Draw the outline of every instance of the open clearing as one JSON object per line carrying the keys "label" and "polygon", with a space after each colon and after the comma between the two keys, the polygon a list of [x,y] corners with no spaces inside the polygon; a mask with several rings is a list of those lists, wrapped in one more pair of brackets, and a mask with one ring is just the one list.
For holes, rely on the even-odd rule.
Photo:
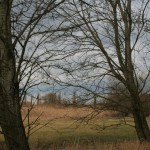
{"label": "open clearing", "polygon": [[[31,147],[31,149],[36,150],[40,149],[47,150],[49,149],[54,150],[82,150],[86,149],[93,150],[131,150],[150,150],[150,144],[145,143],[141,145],[137,142],[136,134],[134,128],[130,126],[124,125],[124,119],[116,117],[117,113],[109,111],[105,111],[98,114],[98,110],[94,111],[90,108],[86,107],[79,108],[70,106],[68,107],[53,106],[45,105],[38,105],[33,108],[30,114],[30,117],[26,116],[30,109],[26,106],[23,107],[22,112],[23,119],[25,118],[24,125],[25,123],[27,133],[30,135],[29,140]],[[127,124],[134,125],[132,119],[133,118],[126,118]],[[3,141],[3,137],[1,135],[1,141]]]}

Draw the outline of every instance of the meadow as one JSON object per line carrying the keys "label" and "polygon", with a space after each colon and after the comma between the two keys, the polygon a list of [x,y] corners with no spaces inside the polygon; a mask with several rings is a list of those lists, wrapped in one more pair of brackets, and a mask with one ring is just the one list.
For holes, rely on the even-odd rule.
{"label": "meadow", "polygon": [[[104,111],[100,112],[91,108],[87,107],[74,107],[70,106],[66,107],[45,105],[43,104],[41,105],[35,105],[30,113],[30,106],[28,105],[23,106],[22,111],[22,115],[26,129],[26,131],[29,136],[29,141],[31,150],[87,150],[144,150],[150,150],[150,144],[146,143],[140,144],[137,139],[134,127],[131,127],[134,125],[132,118],[126,118],[126,120],[118,116],[116,112],[108,111]],[[1,135],[1,140],[3,143],[3,138]],[[124,125],[124,123],[128,124],[130,125]],[[0,145],[3,146],[3,144]]]}

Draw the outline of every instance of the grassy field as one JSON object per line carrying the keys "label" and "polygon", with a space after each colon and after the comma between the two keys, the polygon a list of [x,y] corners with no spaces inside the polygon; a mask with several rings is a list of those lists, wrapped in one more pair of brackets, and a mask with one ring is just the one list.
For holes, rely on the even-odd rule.
{"label": "grassy field", "polygon": [[[138,150],[136,149],[143,150],[150,150],[150,145],[145,143],[146,144],[140,145],[137,141],[137,139],[135,131],[133,127],[123,125],[124,119],[116,117],[117,113],[109,111],[105,111],[100,113],[94,112],[91,108],[83,107],[85,108],[67,107],[63,107],[43,105],[38,106],[34,106],[30,114],[30,118],[26,117],[26,113],[27,115],[30,107],[24,106],[22,110],[22,115],[24,119],[25,117],[24,124],[25,124],[27,133],[30,135],[29,138],[30,145],[32,150],[42,150],[40,149],[46,150],[50,149],[51,150],[83,150],[85,149],[92,150]],[[133,122],[131,118],[126,118],[127,124],[133,125]],[[1,137],[0,141],[3,141],[3,137]]]}

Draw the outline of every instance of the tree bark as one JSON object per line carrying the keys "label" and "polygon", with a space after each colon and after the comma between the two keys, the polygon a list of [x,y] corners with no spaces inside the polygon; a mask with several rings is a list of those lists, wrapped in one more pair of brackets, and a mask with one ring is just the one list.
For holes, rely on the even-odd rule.
{"label": "tree bark", "polygon": [[150,132],[148,124],[146,120],[146,117],[143,110],[141,102],[139,96],[134,96],[132,99],[132,109],[133,107],[132,111],[134,119],[136,132],[137,134],[137,136],[139,140],[139,141],[143,142],[141,141],[149,141],[150,143]]}
{"label": "tree bark", "polygon": [[145,113],[144,112],[141,100],[139,94],[138,89],[135,82],[134,81],[134,76],[132,71],[130,74],[129,72],[129,78],[127,80],[128,87],[130,94],[131,98],[132,112],[134,120],[135,126],[136,131],[138,139],[142,142],[143,141],[149,141],[150,143],[150,132],[149,127],[147,122]]}
{"label": "tree bark", "polygon": [[5,140],[7,149],[10,150],[29,150],[29,146],[27,140],[21,116],[21,111],[19,97],[19,92],[18,77],[16,73],[16,65],[14,51],[12,44],[11,29],[10,13],[11,7],[11,0],[4,0],[0,2],[0,123]]}
{"label": "tree bark", "polygon": [[[138,137],[140,141],[150,141],[150,132],[147,121],[146,120],[146,116],[144,113],[143,107],[141,102],[139,93],[139,89],[136,77],[133,63],[132,58],[132,52],[131,43],[132,23],[132,7],[131,9],[132,2],[133,1],[129,0],[127,2],[127,14],[124,20],[125,28],[125,53],[126,51],[125,60],[125,64],[126,68],[124,71],[124,75],[126,78],[126,80],[127,88],[130,93],[131,99],[132,111],[134,119],[136,132]],[[124,18],[123,14],[122,17],[123,18]]]}

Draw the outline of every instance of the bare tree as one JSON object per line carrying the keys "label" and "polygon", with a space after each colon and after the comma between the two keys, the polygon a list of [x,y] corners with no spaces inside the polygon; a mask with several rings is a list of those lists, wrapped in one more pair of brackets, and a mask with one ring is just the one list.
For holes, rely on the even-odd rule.
{"label": "bare tree", "polygon": [[56,93],[49,93],[45,95],[41,98],[44,100],[44,103],[51,104],[58,104],[58,95],[57,97]]}
{"label": "bare tree", "polygon": [[41,102],[39,101],[41,101],[39,92],[36,99],[37,100],[37,104],[38,106]]}
{"label": "bare tree", "polygon": [[[86,1],[77,1],[73,0],[69,3],[65,4],[61,7],[61,11],[57,13],[60,13],[69,26],[68,31],[69,32],[65,32],[64,36],[66,47],[66,59],[60,65],[56,65],[66,73],[66,81],[61,82],[58,78],[54,80],[56,80],[63,85],[70,86],[75,86],[86,90],[102,98],[106,97],[100,94],[106,92],[101,88],[100,93],[98,90],[102,85],[103,81],[108,83],[108,76],[112,76],[120,82],[125,86],[129,94],[132,112],[134,119],[136,132],[138,137],[140,141],[147,140],[145,141],[150,141],[150,133],[148,125],[141,101],[140,95],[145,88],[147,81],[149,78],[149,65],[148,61],[149,51],[149,45],[148,41],[149,36],[149,32],[146,30],[149,25],[149,19],[150,19],[148,15],[149,11],[150,1],[146,0],[138,1],[139,2],[128,0],[97,0],[85,2]],[[145,77],[140,81],[139,75],[143,75]],[[106,88],[106,84],[104,87]]]}
{"label": "bare tree", "polygon": [[[27,140],[21,116],[20,93],[19,86],[23,83],[23,88],[21,97],[27,87],[32,87],[33,83],[33,77],[31,77],[39,68],[38,60],[43,54],[43,50],[40,46],[45,42],[42,42],[47,39],[46,35],[49,31],[52,24],[50,24],[52,16],[49,13],[62,3],[65,1],[63,0],[59,1],[55,0],[49,0],[51,1],[44,0],[40,1],[32,0],[31,1],[1,0],[0,3],[0,123],[7,147],[7,149],[16,150],[29,150],[29,146]],[[39,47],[42,49],[35,54]],[[45,23],[48,19],[49,17],[49,22]],[[38,37],[34,35],[39,35]],[[24,78],[24,82],[22,82]],[[37,40],[34,39],[37,38]],[[34,77],[35,80],[35,74]]]}
{"label": "bare tree", "polygon": [[77,104],[77,99],[76,92],[74,90],[72,97],[72,103],[75,107]]}
{"label": "bare tree", "polygon": [[[104,104],[106,108],[113,110],[118,111],[123,115],[121,116],[127,116],[132,113],[131,98],[129,93],[127,89],[123,84],[118,81],[117,81],[114,79],[113,79],[109,86],[110,91],[108,95],[108,99],[106,99]],[[140,95],[141,104],[143,108],[144,113],[147,117],[150,113],[150,108],[149,110],[150,106],[149,108],[150,103],[150,99],[149,96],[150,98],[149,92],[145,91],[143,91]]]}

